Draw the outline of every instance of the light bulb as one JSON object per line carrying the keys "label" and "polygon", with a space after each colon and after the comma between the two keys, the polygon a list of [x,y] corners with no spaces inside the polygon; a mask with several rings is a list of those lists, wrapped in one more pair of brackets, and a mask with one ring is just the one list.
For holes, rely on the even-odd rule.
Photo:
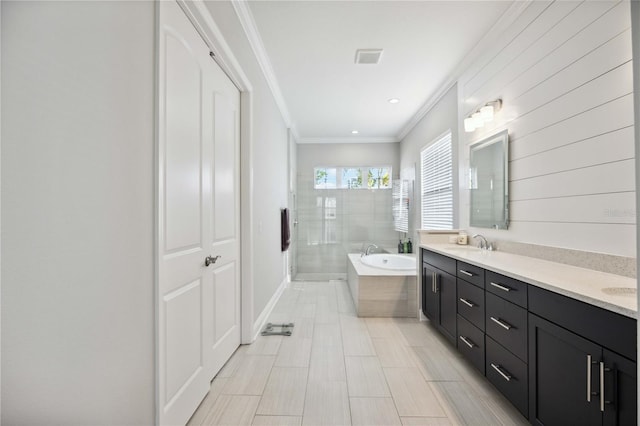
{"label": "light bulb", "polygon": [[473,119],[475,128],[480,128],[484,127],[484,121],[480,112],[476,112],[470,117]]}
{"label": "light bulb", "polygon": [[475,124],[473,118],[469,117],[464,119],[464,128],[466,132],[473,132],[475,129]]}
{"label": "light bulb", "polygon": [[481,115],[484,122],[489,122],[493,120],[494,116],[494,107],[491,105],[487,105],[483,107],[480,110]]}

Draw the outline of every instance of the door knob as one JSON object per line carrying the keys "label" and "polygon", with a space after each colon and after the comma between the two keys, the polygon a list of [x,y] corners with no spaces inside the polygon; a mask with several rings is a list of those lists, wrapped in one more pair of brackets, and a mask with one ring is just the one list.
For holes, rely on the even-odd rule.
{"label": "door knob", "polygon": [[212,256],[207,256],[205,259],[205,266],[207,267],[211,265],[217,263],[215,262],[221,258],[221,257],[222,256],[218,255],[214,257]]}

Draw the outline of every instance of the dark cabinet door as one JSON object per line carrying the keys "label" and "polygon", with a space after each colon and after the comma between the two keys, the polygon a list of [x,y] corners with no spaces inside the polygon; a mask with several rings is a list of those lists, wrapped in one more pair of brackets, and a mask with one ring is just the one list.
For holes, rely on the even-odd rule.
{"label": "dark cabinet door", "polygon": [[625,358],[617,354],[604,349],[603,352],[603,368],[602,375],[604,378],[604,404],[600,407],[604,409],[603,414],[603,425],[608,426],[637,425],[637,372],[636,363]]}
{"label": "dark cabinet door", "polygon": [[439,272],[437,275],[437,284],[436,286],[440,296],[440,321],[441,331],[455,346],[457,341],[457,300],[456,279],[454,276],[444,272]]}
{"label": "dark cabinet door", "polygon": [[602,425],[602,414],[600,410],[599,391],[599,362],[602,358],[602,347],[534,315],[529,313],[529,420],[533,425]]}
{"label": "dark cabinet door", "polygon": [[440,322],[440,303],[439,296],[436,284],[437,284],[437,278],[438,270],[427,264],[423,264],[422,295],[422,311],[426,317],[432,321],[434,325],[439,326]]}
{"label": "dark cabinet door", "polygon": [[455,345],[456,340],[457,304],[456,279],[454,276],[440,270],[428,264],[423,263],[422,282],[422,312],[427,316],[443,335]]}

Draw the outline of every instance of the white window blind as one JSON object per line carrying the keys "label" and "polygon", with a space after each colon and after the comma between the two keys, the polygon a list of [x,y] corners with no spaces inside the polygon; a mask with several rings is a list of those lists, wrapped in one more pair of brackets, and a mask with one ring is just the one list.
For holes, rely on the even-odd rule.
{"label": "white window blind", "polygon": [[422,216],[422,229],[453,229],[453,187],[452,164],[452,147],[451,132],[446,134],[429,145],[421,151],[421,172],[422,194],[421,206]]}
{"label": "white window blind", "polygon": [[399,232],[408,232],[409,201],[409,186],[410,182],[407,180],[394,180],[392,186],[392,211],[394,222],[394,229]]}

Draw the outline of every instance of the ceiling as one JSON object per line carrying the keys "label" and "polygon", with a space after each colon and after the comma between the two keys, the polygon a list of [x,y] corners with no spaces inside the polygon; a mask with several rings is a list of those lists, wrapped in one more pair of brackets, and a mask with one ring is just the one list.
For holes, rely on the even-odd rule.
{"label": "ceiling", "polygon": [[[262,60],[271,72],[272,85],[281,104],[300,143],[319,142],[374,142],[397,141],[408,130],[411,120],[449,79],[458,65],[511,5],[511,1],[324,1],[248,1],[250,22],[255,31],[252,45],[263,53]],[[355,65],[356,49],[380,48],[384,50],[378,65]],[[390,98],[399,98],[397,105],[388,103]]]}

